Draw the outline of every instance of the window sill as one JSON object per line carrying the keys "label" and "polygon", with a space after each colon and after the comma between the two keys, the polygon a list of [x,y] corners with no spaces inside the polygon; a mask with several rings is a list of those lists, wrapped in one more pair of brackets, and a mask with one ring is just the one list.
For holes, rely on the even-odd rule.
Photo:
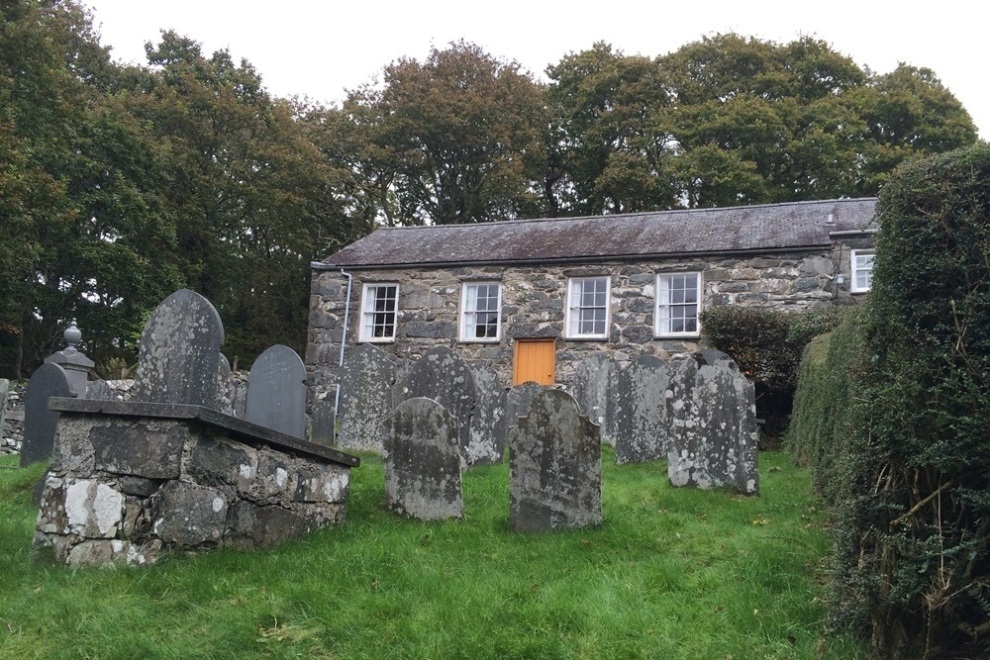
{"label": "window sill", "polygon": [[389,338],[359,338],[359,343],[384,344],[395,343],[395,337]]}

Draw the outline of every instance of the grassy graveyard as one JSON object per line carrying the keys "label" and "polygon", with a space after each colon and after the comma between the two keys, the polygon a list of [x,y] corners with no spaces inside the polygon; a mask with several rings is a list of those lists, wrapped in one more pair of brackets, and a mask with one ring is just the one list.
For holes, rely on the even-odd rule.
{"label": "grassy graveyard", "polygon": [[824,559],[828,549],[827,516],[810,497],[808,472],[794,468],[783,453],[761,454],[761,497],[670,488],[663,463],[616,465],[610,448],[603,455],[604,526],[598,530],[534,535],[508,534],[508,466],[473,469],[464,478],[465,521],[429,524],[397,517],[385,510],[382,460],[369,455],[354,472],[347,524],[268,551],[218,551],[192,556],[173,556],[146,568],[74,569],[31,559],[29,549],[37,513],[28,502],[41,468],[18,469],[16,456],[0,461],[0,658],[512,658],[856,658],[865,651],[849,636],[824,629]]}

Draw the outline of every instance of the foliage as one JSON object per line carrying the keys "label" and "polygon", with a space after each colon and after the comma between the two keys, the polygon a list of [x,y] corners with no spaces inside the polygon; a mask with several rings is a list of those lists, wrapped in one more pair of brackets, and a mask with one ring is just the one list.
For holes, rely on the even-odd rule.
{"label": "foliage", "polygon": [[837,623],[863,626],[883,657],[983,657],[990,651],[990,432],[985,415],[990,406],[990,156],[990,147],[980,146],[902,166],[882,192],[877,216],[880,222],[872,290],[864,323],[864,370],[854,383],[849,437],[837,447],[840,499],[833,610]]}
{"label": "foliage", "polygon": [[461,41],[443,50],[433,48],[424,63],[405,57],[385,67],[382,86],[367,85],[350,94],[335,125],[360,136],[356,167],[373,175],[368,184],[385,187],[370,197],[387,202],[376,208],[377,218],[386,224],[448,224],[502,220],[524,215],[537,215],[538,196],[529,187],[542,153],[544,117],[540,87],[515,64],[497,60],[475,45]]}
{"label": "foliage", "polygon": [[706,344],[730,355],[747,377],[754,381],[757,387],[757,414],[765,420],[765,433],[775,436],[786,428],[797,383],[802,351],[813,337],[826,332],[839,323],[844,309],[831,306],[814,308],[799,312],[785,312],[773,309],[726,306],[709,307],[702,312],[701,325]]}
{"label": "foliage", "polygon": [[[662,464],[616,465],[611,451],[603,454],[603,499],[606,521],[601,529],[547,534],[514,534],[507,532],[508,466],[477,468],[464,474],[465,520],[426,524],[385,511],[382,459],[368,455],[353,472],[347,523],[274,549],[245,552],[215,551],[197,556],[176,556],[151,567],[71,570],[28,560],[36,514],[27,504],[31,480],[21,479],[21,495],[0,497],[0,656],[23,658],[132,657],[181,658],[655,658],[863,658],[866,651],[847,635],[825,635],[820,562],[828,547],[822,513],[809,503],[807,472],[795,468],[779,453],[763,454],[760,498],[732,497],[720,492],[670,488]],[[19,471],[4,469],[0,460],[0,496]]]}
{"label": "foliage", "polygon": [[854,433],[858,413],[863,412],[862,407],[856,405],[858,381],[865,367],[861,307],[847,309],[838,327],[827,333],[813,338],[805,348],[800,368],[797,388],[794,397],[793,412],[786,439],[786,446],[794,462],[811,469],[813,489],[830,504],[835,506],[846,493],[846,486],[842,481],[843,469],[839,466],[850,451],[849,442]]}
{"label": "foliage", "polygon": [[904,66],[880,76],[867,72],[823,42],[805,37],[785,45],[724,33],[703,39],[651,61],[639,56],[627,56],[600,42],[587,51],[568,55],[547,70],[551,81],[546,94],[553,118],[547,208],[563,214],[642,211],[678,207],[708,207],[875,195],[886,174],[898,163],[917,154],[941,152],[976,142],[976,131],[967,112],[930,70]]}

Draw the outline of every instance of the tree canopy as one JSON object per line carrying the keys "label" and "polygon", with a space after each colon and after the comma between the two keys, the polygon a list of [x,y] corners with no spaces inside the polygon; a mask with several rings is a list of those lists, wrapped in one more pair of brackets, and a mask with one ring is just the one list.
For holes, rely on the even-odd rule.
{"label": "tree canopy", "polygon": [[874,195],[894,166],[916,155],[945,151],[976,142],[976,131],[964,108],[928,69],[903,66],[883,75],[864,70],[823,42],[807,38],[783,45],[731,34],[708,37],[656,58],[629,56],[602,42],[547,67],[545,84],[513,62],[500,59],[465,41],[433,49],[423,61],[404,57],[383,67],[381,79],[353,91],[336,107],[271,97],[249,61],[235,62],[226,50],[206,54],[194,39],[167,31],[147,49],[146,65],[120,65],[100,43],[88,11],[76,0],[13,0],[0,4],[0,199],[6,239],[0,244],[0,375],[25,376],[59,345],[64,325],[75,316],[84,332],[87,352],[98,362],[116,356],[131,359],[145,316],[175,288],[189,287],[212,299],[228,327],[228,356],[246,363],[272,342],[304,348],[310,263],[380,226],[498,221],[524,217],[579,215]]}

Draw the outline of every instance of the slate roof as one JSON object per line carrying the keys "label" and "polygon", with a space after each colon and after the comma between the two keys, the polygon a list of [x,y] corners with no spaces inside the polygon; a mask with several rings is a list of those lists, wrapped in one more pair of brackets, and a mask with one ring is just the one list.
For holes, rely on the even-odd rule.
{"label": "slate roof", "polygon": [[581,263],[661,257],[782,251],[830,246],[832,234],[869,233],[876,229],[873,220],[876,198],[863,198],[723,208],[684,210],[572,218],[517,220],[505,222],[415,227],[381,228],[311,266],[318,270],[457,266],[455,265]]}

